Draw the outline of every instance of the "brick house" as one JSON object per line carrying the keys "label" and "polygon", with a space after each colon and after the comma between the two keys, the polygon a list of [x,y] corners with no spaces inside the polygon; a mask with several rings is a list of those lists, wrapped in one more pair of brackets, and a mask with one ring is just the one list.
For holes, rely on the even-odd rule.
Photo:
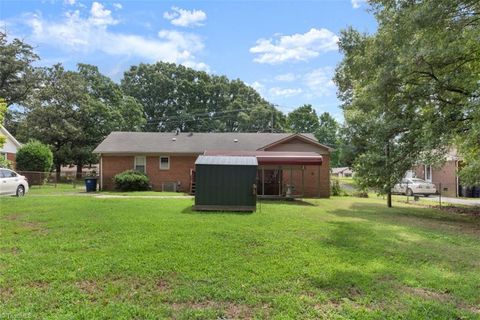
{"label": "brick house", "polygon": [[459,166],[461,166],[461,160],[457,154],[456,149],[450,150],[446,156],[445,161],[442,166],[436,166],[425,164],[420,164],[413,169],[415,176],[426,181],[434,183],[439,191],[441,186],[442,195],[446,196],[455,197],[459,196],[460,185],[461,183],[457,174]]}
{"label": "brick house", "polygon": [[146,173],[149,177],[153,190],[162,191],[173,190],[187,192],[194,192],[195,182],[195,161],[199,155],[251,155],[275,160],[275,162],[267,162],[259,167],[257,181],[259,188],[258,194],[267,197],[283,196],[288,192],[295,196],[314,197],[330,197],[330,169],[329,164],[331,148],[319,143],[312,134],[270,133],[168,133],[146,132],[112,132],[93,152],[100,155],[100,188],[105,191],[114,189],[113,176],[126,170],[133,169]]}
{"label": "brick house", "polygon": [[6,137],[6,141],[4,145],[0,148],[0,157],[1,157],[7,160],[11,161],[13,168],[15,168],[16,153],[21,146],[21,145],[7,130],[7,129],[0,125],[0,136],[2,136]]}

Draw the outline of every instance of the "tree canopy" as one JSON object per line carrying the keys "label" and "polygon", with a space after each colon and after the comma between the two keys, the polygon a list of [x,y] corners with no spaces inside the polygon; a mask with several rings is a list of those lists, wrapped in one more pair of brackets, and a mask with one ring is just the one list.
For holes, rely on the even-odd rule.
{"label": "tree canopy", "polygon": [[244,132],[255,131],[283,131],[284,117],[273,105],[265,100],[252,88],[239,80],[230,80],[224,76],[209,75],[205,72],[170,63],[159,62],[154,64],[141,64],[137,66],[132,66],[124,75],[121,84],[125,93],[137,99],[143,106],[146,120],[145,131],[173,131],[177,129],[184,131],[208,132],[212,131],[223,132],[229,132],[240,131]]}
{"label": "tree canopy", "polygon": [[478,96],[480,65],[479,18],[479,3],[470,1],[430,0],[417,2],[405,0],[391,1],[371,1],[379,26],[377,32],[372,35],[362,34],[351,28],[342,32],[339,44],[344,57],[336,71],[335,80],[339,89],[339,97],[342,101],[349,138],[358,153],[356,160],[357,176],[364,186],[373,187],[382,192],[389,193],[393,184],[401,178],[405,171],[420,161],[440,162],[445,159],[446,150],[455,145],[459,146],[461,152],[465,157],[464,178],[467,183],[478,182],[479,171],[469,169],[478,159],[478,154],[469,159],[468,154],[474,154],[478,144]]}

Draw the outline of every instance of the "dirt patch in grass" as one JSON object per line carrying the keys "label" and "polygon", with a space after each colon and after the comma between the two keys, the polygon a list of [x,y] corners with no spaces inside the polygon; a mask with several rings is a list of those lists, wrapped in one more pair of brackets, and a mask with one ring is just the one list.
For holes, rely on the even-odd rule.
{"label": "dirt patch in grass", "polygon": [[404,286],[401,290],[406,293],[410,295],[411,295],[425,299],[434,300],[444,303],[447,302],[452,301],[452,298],[449,293],[446,293],[438,292],[423,288],[410,287]]}
{"label": "dirt patch in grass", "polygon": [[256,311],[260,311],[262,314],[267,316],[270,312],[270,305],[263,305],[259,307],[253,307],[243,304],[236,303],[232,302],[225,302],[209,300],[197,302],[174,302],[170,306],[176,314],[177,313],[187,310],[214,310],[219,312],[222,316],[222,318],[231,319],[253,319]]}
{"label": "dirt patch in grass", "polygon": [[17,255],[21,253],[22,250],[18,247],[3,247],[5,248],[0,248],[0,253],[5,254],[3,253]]}
{"label": "dirt patch in grass", "polygon": [[18,220],[21,216],[20,214],[16,213],[14,214],[10,214],[3,216],[3,219],[6,220],[10,221],[14,221]]}
{"label": "dirt patch in grass", "polygon": [[14,295],[14,291],[12,287],[0,287],[0,301],[4,301],[12,299]]}

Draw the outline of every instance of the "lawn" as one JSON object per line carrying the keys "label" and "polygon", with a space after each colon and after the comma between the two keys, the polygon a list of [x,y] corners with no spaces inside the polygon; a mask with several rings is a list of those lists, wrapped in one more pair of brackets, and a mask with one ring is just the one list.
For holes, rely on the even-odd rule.
{"label": "lawn", "polygon": [[[85,186],[81,183],[76,184],[66,183],[60,183],[58,184],[50,184],[39,186],[31,186],[28,195],[42,195],[54,196],[63,195],[86,194]],[[103,195],[126,196],[130,197],[139,196],[158,196],[162,197],[167,196],[187,196],[188,194],[180,192],[169,192],[147,191],[130,192],[112,191],[100,191],[93,194],[99,195]]]}
{"label": "lawn", "polygon": [[0,198],[0,319],[163,319],[243,319],[253,318],[276,319],[476,319],[480,318],[480,220],[474,217],[450,214],[410,205],[391,209],[385,208],[384,201],[374,199],[338,198],[300,202],[262,202],[258,212],[251,214],[227,213],[199,213],[191,211],[192,199],[167,199],[123,198],[107,199],[68,195],[53,197]]}

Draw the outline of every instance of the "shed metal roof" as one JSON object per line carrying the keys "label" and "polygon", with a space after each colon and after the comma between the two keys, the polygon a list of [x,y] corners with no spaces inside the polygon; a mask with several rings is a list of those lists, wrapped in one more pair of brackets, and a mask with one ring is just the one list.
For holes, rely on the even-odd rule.
{"label": "shed metal roof", "polygon": [[195,163],[197,165],[229,165],[250,166],[257,166],[258,164],[256,157],[250,156],[204,156],[200,155],[197,159]]}

